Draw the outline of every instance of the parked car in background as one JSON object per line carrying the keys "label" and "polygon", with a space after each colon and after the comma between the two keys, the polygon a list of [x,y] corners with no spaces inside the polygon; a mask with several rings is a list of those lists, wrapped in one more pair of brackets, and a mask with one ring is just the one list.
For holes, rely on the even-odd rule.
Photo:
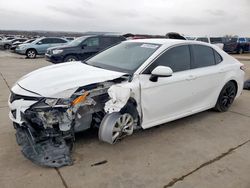
{"label": "parked car in background", "polygon": [[13,43],[11,47],[10,46],[10,50],[15,51],[16,47],[21,44],[25,44],[33,42],[35,39],[27,39],[23,42],[19,41]]}
{"label": "parked car in background", "polygon": [[225,51],[229,53],[236,53],[241,54],[245,52],[249,52],[250,50],[250,38],[240,37],[238,38],[231,38],[227,40],[224,44],[224,49],[223,47],[224,51]]}
{"label": "parked car in background", "polygon": [[69,41],[71,41],[75,40],[75,37],[62,37]]}
{"label": "parked car in background", "polygon": [[194,40],[208,43],[213,44],[217,46],[222,49],[223,49],[224,45],[223,42],[223,38],[221,37],[196,37]]}
{"label": "parked car in background", "polygon": [[[9,117],[13,122],[15,128],[17,141],[26,157],[37,164],[53,167],[59,167],[72,164],[71,152],[76,133],[84,131],[94,127],[98,129],[99,140],[111,144],[133,134],[135,129],[146,129],[213,108],[218,111],[223,112],[228,110],[236,97],[239,97],[242,91],[244,79],[244,66],[234,58],[223,51],[217,46],[195,41],[164,39],[139,39],[125,41],[101,52],[88,60],[48,66],[34,71],[23,77],[11,88],[11,94],[8,102],[10,109]],[[150,142],[150,138],[144,138],[146,142]]]}
{"label": "parked car in background", "polygon": [[37,39],[36,40],[30,43],[18,45],[15,51],[16,52],[19,54],[25,55],[29,58],[36,58],[37,55],[44,55],[47,49],[51,47],[63,45],[67,44],[69,42],[65,39],[56,37],[45,37]]}
{"label": "parked car in background", "polygon": [[48,49],[45,55],[46,56],[46,60],[51,62],[54,63],[58,63],[67,62],[71,61],[84,60],[90,57],[103,50],[104,49],[119,43],[122,41],[126,40],[123,36],[109,35],[98,35],[94,36],[86,36],[80,37],[72,41],[66,45],[49,48]]}
{"label": "parked car in background", "polygon": [[5,49],[6,50],[11,48],[9,47],[11,47],[13,43],[18,42],[23,42],[27,40],[28,39],[22,38],[16,38],[18,39],[5,40],[1,41],[0,44],[0,48]]}

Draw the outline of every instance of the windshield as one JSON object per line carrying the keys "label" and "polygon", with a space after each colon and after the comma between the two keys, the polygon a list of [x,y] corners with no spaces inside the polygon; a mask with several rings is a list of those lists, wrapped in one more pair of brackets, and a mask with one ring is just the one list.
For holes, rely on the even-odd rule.
{"label": "windshield", "polygon": [[74,40],[68,43],[70,44],[67,45],[72,46],[77,46],[82,43],[82,41],[86,39],[88,37],[81,37],[77,38]]}
{"label": "windshield", "polygon": [[104,51],[91,58],[87,61],[84,63],[94,66],[102,68],[116,71],[125,72],[131,74],[133,73],[157,50],[160,46],[159,44],[154,44],[135,42],[123,42]]}

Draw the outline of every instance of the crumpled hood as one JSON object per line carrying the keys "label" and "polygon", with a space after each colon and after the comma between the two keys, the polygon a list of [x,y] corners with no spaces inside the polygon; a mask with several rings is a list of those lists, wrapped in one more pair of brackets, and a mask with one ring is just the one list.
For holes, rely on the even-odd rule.
{"label": "crumpled hood", "polygon": [[[38,69],[26,75],[19,80],[18,80],[17,84],[23,88],[29,91],[39,94],[44,97],[61,98],[66,98],[71,96],[75,91],[79,87],[87,85],[106,81],[115,79],[125,75],[125,73],[112,71],[95,67],[79,62],[71,62],[67,63],[64,63],[56,65],[53,65]],[[61,93],[66,93],[62,95]]]}

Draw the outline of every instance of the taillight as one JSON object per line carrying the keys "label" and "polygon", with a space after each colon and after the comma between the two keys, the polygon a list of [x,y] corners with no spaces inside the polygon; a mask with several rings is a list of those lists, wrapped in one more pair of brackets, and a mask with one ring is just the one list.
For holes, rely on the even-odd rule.
{"label": "taillight", "polygon": [[239,67],[241,68],[240,69],[243,71],[247,70],[246,69],[244,65],[243,65]]}

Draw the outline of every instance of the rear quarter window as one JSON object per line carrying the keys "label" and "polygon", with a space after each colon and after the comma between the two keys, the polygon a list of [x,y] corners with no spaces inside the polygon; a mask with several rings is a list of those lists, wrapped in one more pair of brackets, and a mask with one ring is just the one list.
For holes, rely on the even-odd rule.
{"label": "rear quarter window", "polygon": [[214,52],[215,63],[218,64],[222,62],[223,60],[221,56],[217,51],[213,50]]}

